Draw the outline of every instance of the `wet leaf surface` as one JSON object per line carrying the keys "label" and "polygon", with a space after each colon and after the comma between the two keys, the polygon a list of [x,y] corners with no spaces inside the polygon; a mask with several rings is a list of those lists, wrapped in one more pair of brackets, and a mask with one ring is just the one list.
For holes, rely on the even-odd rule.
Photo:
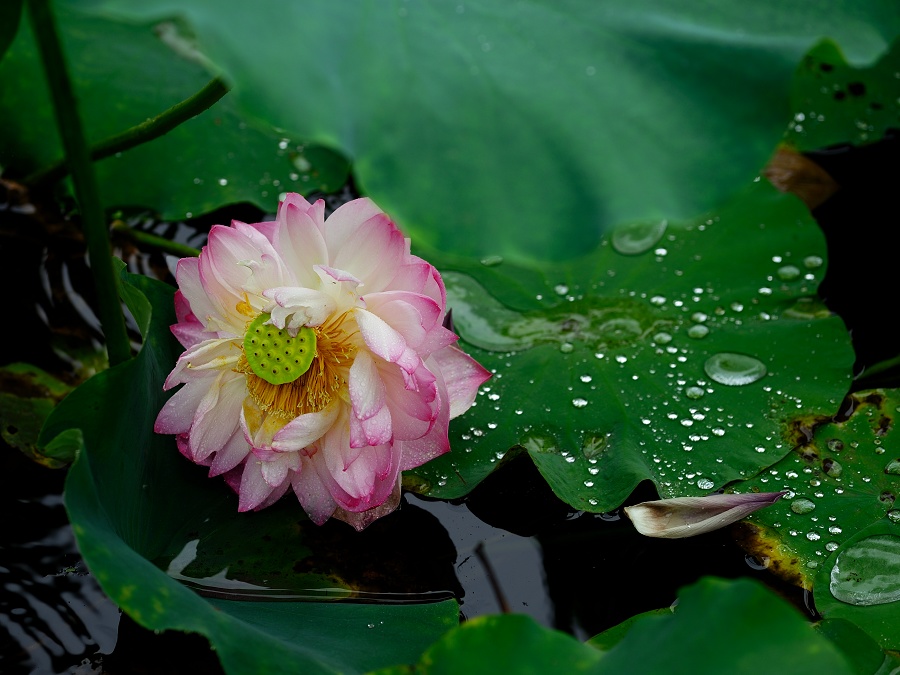
{"label": "wet leaf surface", "polygon": [[843,143],[861,144],[870,143],[883,137],[889,128],[897,128],[900,112],[900,82],[896,75],[900,67],[900,42],[896,42],[878,61],[868,67],[853,67],[847,63],[846,56],[833,42],[826,41],[816,47],[804,59],[798,70],[791,102],[795,115],[785,139],[787,143],[802,151],[816,150]]}
{"label": "wet leaf surface", "polygon": [[895,508],[895,502],[900,493],[900,446],[895,428],[900,398],[896,390],[859,392],[852,397],[852,414],[833,420],[830,415],[808,416],[794,419],[784,431],[786,442],[794,448],[785,458],[753,479],[735,487],[736,492],[786,490],[789,494],[778,503],[751,516],[743,530],[744,546],[762,562],[768,562],[777,573],[812,589],[820,569],[831,566],[837,551],[860,532],[879,521],[900,522],[900,508]]}
{"label": "wet leaf surface", "polygon": [[631,238],[625,255],[615,233],[593,254],[568,265],[521,267],[494,260],[476,263],[427,252],[443,272],[454,323],[465,349],[495,374],[480,390],[475,407],[451,425],[452,452],[407,475],[410,488],[443,499],[464,495],[512,453],[526,451],[558,496],[575,508],[602,513],[618,507],[642,479],[653,480],[661,497],[705,495],[735,480],[748,478],[788,454],[792,446],[782,438],[782,424],[802,413],[837,407],[849,384],[853,356],[843,324],[813,297],[823,273],[824,240],[801,203],[760,181],[716,215],[697,221],[668,225],[663,233],[655,233],[638,254]]}
{"label": "wet leaf surface", "polygon": [[[174,220],[214,210],[222,205],[245,201],[274,212],[279,194],[286,191],[336,191],[346,180],[349,168],[346,160],[325,148],[313,146],[238,112],[229,93],[213,107],[152,142],[95,163],[103,202],[109,208],[133,207],[152,208],[164,218]],[[132,25],[90,16],[63,2],[56,10],[90,143],[96,143],[159,114],[200,90],[211,79],[200,58],[185,48],[177,55],[163,43],[177,39],[174,23]],[[50,103],[29,25],[24,25],[0,67],[0,124],[6,131],[0,138],[0,162],[7,174],[21,177],[44,168],[61,157],[61,149],[55,129]]]}
{"label": "wet leaf surface", "polygon": [[814,594],[817,608],[826,618],[845,619],[862,629],[885,650],[900,651],[900,637],[897,630],[897,618],[900,611],[900,524],[888,517],[873,524],[852,536],[823,563],[815,580]]}
{"label": "wet leaf surface", "polygon": [[[900,28],[900,19],[890,2],[839,2],[823,13],[810,7],[773,2],[722,2],[678,7],[656,0],[581,3],[524,2],[511,13],[506,3],[488,0],[442,5],[418,4],[388,9],[376,2],[346,6],[325,1],[260,7],[235,0],[198,2],[97,0],[99,7],[134,17],[184,16],[196,33],[199,47],[237,83],[234,94],[241,110],[295,134],[341,150],[352,158],[359,186],[416,238],[442,250],[476,256],[502,255],[508,258],[562,259],[593,249],[605,229],[622,222],[692,217],[725,201],[762,168],[784,130],[793,72],[807,50],[824,36],[834,37],[854,63],[877,57]],[[286,57],[284,45],[302,45]]]}

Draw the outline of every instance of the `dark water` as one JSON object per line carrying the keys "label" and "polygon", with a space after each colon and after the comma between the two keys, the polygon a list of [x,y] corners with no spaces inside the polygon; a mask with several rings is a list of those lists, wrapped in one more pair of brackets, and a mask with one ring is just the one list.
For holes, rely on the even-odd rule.
{"label": "dark water", "polygon": [[[528,614],[541,623],[585,639],[637,613],[672,604],[679,588],[705,575],[757,577],[812,616],[803,591],[784,585],[746,559],[726,530],[693,539],[666,541],[643,538],[615,514],[600,516],[575,512],[555,497],[524,455],[487,479],[461,504],[442,503],[407,495],[399,512],[374,524],[363,535],[373,541],[399,541],[427,534],[420,553],[435,558],[430,589],[456,595],[466,618],[505,610]],[[137,626],[105,597],[78,555],[61,499],[64,471],[41,468],[4,443],[0,449],[0,673],[213,673],[221,671],[204,638],[173,633],[156,635]],[[895,263],[900,237],[894,192],[900,179],[897,135],[890,135],[886,141],[864,149],[837,148],[813,156],[843,187],[815,213],[829,242],[829,271],[820,293],[849,325],[857,352],[857,370],[865,378],[867,367],[898,352],[896,338],[884,329],[883,317],[897,311],[883,303],[897,291]],[[0,283],[8,290],[6,309],[22,339],[2,354],[3,363],[26,360],[52,372],[72,375],[79,368],[89,371],[93,359],[74,348],[101,343],[80,234],[51,208],[17,205],[15,196],[0,193],[0,242],[9,264],[0,267]],[[196,246],[202,245],[206,227],[233,218],[256,221],[260,214],[247,206],[191,224],[161,224],[137,217],[133,225]],[[161,255],[142,255],[126,241],[116,239],[119,252],[134,271],[164,278],[167,267]],[[861,383],[896,387],[900,382],[895,371]],[[650,485],[641,485],[629,502],[656,498]],[[34,203],[52,205],[54,201],[34,196]],[[354,195],[349,192],[332,200],[333,205]]]}

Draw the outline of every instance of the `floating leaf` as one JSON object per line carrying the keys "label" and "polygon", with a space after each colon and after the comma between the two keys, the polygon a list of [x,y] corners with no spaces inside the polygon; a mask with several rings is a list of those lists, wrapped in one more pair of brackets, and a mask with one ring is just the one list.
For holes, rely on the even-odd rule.
{"label": "floating leaf", "polygon": [[[735,675],[754,675],[760,672],[790,673],[794,675],[855,674],[850,661],[831,641],[813,631],[796,609],[760,584],[750,580],[727,581],[707,577],[680,592],[676,611],[663,614],[649,612],[635,618],[622,639],[607,640],[605,632],[588,642],[598,648],[594,650],[563,633],[539,627],[529,617],[513,615],[479,617],[452,630],[427,650],[413,670],[424,675],[437,675],[442,673],[557,672],[603,675],[631,672],[702,675],[726,672]],[[857,641],[854,646],[865,648],[864,662],[884,660],[876,644]],[[378,671],[378,675],[397,675],[413,671],[399,667]],[[600,651],[600,646],[615,642],[608,651]]]}
{"label": "floating leaf", "polygon": [[[346,181],[348,162],[329,150],[302,143],[298,138],[238,113],[230,94],[212,107],[156,140],[96,163],[103,202],[108,207],[149,207],[170,220],[213,210],[229,203],[247,201],[274,212],[279,194],[286,191],[335,191]],[[90,16],[66,4],[56,8],[72,77],[78,94],[89,142],[96,143],[147,120],[200,90],[211,77],[185,47],[176,55],[161,42],[177,40],[174,24],[132,25]],[[62,156],[49,98],[30,27],[25,24],[0,67],[0,129],[0,166],[21,176],[42,169]]]}
{"label": "floating leaf", "polygon": [[883,137],[888,128],[896,128],[900,114],[900,79],[895,75],[900,69],[900,41],[896,41],[888,52],[870,67],[851,67],[837,45],[831,42],[823,42],[805,57],[799,69],[791,103],[795,114],[785,141],[803,151],[815,150],[841,143],[859,144],[875,141]]}
{"label": "floating leaf", "polygon": [[569,264],[525,268],[502,262],[472,263],[434,254],[435,263],[443,270],[454,322],[468,352],[496,374],[480,390],[475,407],[451,425],[453,452],[417,469],[407,478],[432,497],[455,498],[464,495],[497,466],[510,448],[527,451],[556,494],[576,508],[603,513],[619,506],[641,480],[652,479],[662,498],[707,494],[735,480],[746,479],[785,456],[792,447],[782,439],[783,422],[799,413],[836,408],[848,387],[853,355],[844,325],[812,297],[823,274],[824,241],[819,230],[799,201],[759,182],[718,214],[700,221],[667,225],[664,234],[641,254],[618,252],[608,238],[594,254]]}
{"label": "floating leaf", "polygon": [[[172,288],[145,278],[127,277],[125,298],[146,333],[143,349],[137,357],[96,376],[70,394],[52,414],[42,432],[42,443],[79,428],[85,445],[69,472],[65,492],[66,505],[83,558],[106,593],[141,625],[157,630],[176,629],[207,635],[228,673],[283,672],[358,672],[417,657],[423,649],[457,621],[458,607],[454,601],[407,605],[297,602],[303,595],[335,598],[355,593],[346,583],[314,564],[315,541],[303,533],[309,522],[288,503],[259,514],[236,514],[237,498],[219,481],[208,480],[202,467],[193,466],[180,456],[171,438],[152,433],[153,421],[165,398],[161,383],[179,352],[167,329],[174,320]],[[202,597],[172,577],[186,578],[209,597]]]}
{"label": "floating leaf", "polygon": [[640,672],[673,674],[740,673],[776,672],[783,673],[854,673],[846,659],[833,644],[811,630],[805,618],[786,602],[757,582],[747,579],[734,581],[706,578],[680,592],[674,614],[638,619],[622,640],[606,654],[602,662],[602,673]]}
{"label": "floating leaf", "polygon": [[857,393],[852,396],[852,412],[848,419],[832,420],[830,414],[796,416],[788,421],[783,432],[793,450],[781,461],[762,474],[734,488],[742,492],[788,490],[788,495],[777,504],[750,517],[742,535],[742,545],[779,575],[810,589],[818,571],[839,547],[873,523],[890,518],[900,519],[900,508],[894,508],[900,492],[900,437],[894,429],[900,397],[896,390]]}
{"label": "floating leaf", "polygon": [[605,228],[624,222],[692,217],[723,202],[762,168],[788,122],[788,102],[793,73],[802,56],[824,36],[833,36],[853,62],[866,61],[880,54],[900,30],[900,16],[890,2],[837,2],[824,13],[816,7],[775,1],[680,5],[654,0],[559,3],[540,0],[515,6],[496,0],[441,4],[411,3],[398,8],[378,2],[353,3],[315,2],[256,5],[236,0],[200,0],[188,4],[167,0],[95,0],[102,8],[136,17],[183,16],[196,33],[199,46],[235,83],[234,94],[242,110],[300,136],[343,150],[352,158],[359,185],[409,233],[441,250],[476,256],[502,255],[508,258],[566,258],[593,248]]}

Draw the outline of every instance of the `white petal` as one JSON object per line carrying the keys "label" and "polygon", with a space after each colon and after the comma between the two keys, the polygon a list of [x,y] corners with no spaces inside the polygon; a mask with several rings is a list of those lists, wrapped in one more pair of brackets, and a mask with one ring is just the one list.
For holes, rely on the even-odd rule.
{"label": "white petal", "polygon": [[300,415],[287,424],[274,436],[272,444],[273,449],[280,452],[291,451],[298,451],[313,444],[327,432],[334,424],[338,416],[340,405],[338,401],[334,400],[325,408],[318,412]]}
{"label": "white petal", "polygon": [[625,508],[626,515],[630,518],[638,531],[645,536],[664,538],[683,538],[693,536],[715,530],[742,519],[755,511],[775,503],[786,493],[782,492],[771,493],[715,494],[704,497],[682,497],[646,502]]}

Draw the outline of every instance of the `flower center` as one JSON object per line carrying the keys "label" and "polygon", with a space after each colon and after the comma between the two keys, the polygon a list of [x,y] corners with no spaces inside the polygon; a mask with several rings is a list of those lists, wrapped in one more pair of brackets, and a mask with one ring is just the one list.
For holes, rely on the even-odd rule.
{"label": "flower center", "polygon": [[262,313],[252,322],[244,338],[244,353],[247,361],[254,374],[273,385],[280,385],[292,382],[308,371],[316,355],[316,335],[313,329],[302,326],[295,337],[291,337],[287,331],[272,325],[264,325],[270,318],[270,314]]}
{"label": "flower center", "polygon": [[351,361],[356,348],[352,338],[355,332],[347,333],[346,326],[349,312],[331,319],[320,326],[301,328],[293,339],[286,331],[264,323],[270,318],[268,314],[260,314],[250,325],[244,339],[243,354],[235,369],[245,374],[250,396],[262,410],[289,421],[299,415],[323,410],[345,385]]}

